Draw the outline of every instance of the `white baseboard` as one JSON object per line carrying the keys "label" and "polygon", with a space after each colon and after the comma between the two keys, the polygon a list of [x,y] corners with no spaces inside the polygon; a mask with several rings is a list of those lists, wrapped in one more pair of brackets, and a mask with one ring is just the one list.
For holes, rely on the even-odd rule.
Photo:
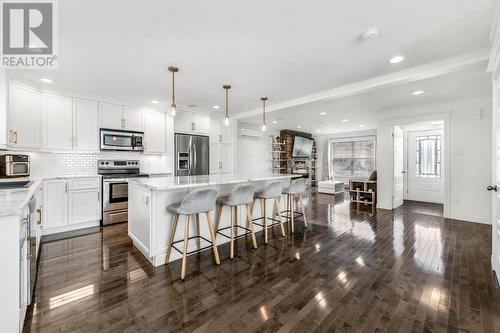
{"label": "white baseboard", "polygon": [[43,232],[43,236],[48,235],[64,232],[72,231],[82,229],[93,227],[100,226],[100,221],[91,221],[93,222],[88,222],[76,224],[73,224],[59,227],[46,229],[44,227]]}
{"label": "white baseboard", "polygon": [[496,275],[497,283],[498,285],[500,282],[500,257],[493,255],[491,257],[491,261],[492,269]]}
{"label": "white baseboard", "polygon": [[467,216],[456,214],[451,214],[445,218],[457,220],[468,222],[471,222],[485,224],[490,225],[493,223],[492,222],[491,218],[477,217],[471,216]]}

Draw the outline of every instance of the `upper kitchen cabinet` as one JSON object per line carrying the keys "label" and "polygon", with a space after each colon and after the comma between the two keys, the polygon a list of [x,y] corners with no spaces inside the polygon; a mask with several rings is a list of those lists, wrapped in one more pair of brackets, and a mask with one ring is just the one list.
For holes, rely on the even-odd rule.
{"label": "upper kitchen cabinet", "polygon": [[73,145],[72,120],[72,98],[70,97],[48,94],[43,94],[43,142],[42,147],[52,149],[72,149]]}
{"label": "upper kitchen cabinet", "polygon": [[186,112],[179,112],[174,119],[174,124],[175,132],[178,133],[196,134],[205,135],[210,135],[210,117],[208,116]]}
{"label": "upper kitchen cabinet", "polygon": [[143,112],[141,109],[117,104],[105,103],[103,102],[99,104],[99,111],[100,127],[103,128],[118,129],[136,131],[142,132],[144,130],[143,121]]}
{"label": "upper kitchen cabinet", "polygon": [[145,110],[144,113],[144,153],[166,153],[166,116],[164,112],[159,111]]}
{"label": "upper kitchen cabinet", "polygon": [[99,122],[101,128],[122,129],[124,128],[123,113],[123,106],[118,104],[105,103],[101,102],[99,105]]}
{"label": "upper kitchen cabinet", "polygon": [[233,120],[226,126],[223,118],[210,117],[210,143],[232,143],[232,135],[235,121]]}
{"label": "upper kitchen cabinet", "polygon": [[73,149],[78,150],[86,150],[95,151],[99,150],[99,113],[98,102],[89,100],[79,99],[74,99],[73,108]]}
{"label": "upper kitchen cabinet", "polygon": [[124,124],[123,128],[127,130],[135,131],[139,131],[140,132],[144,131],[143,118],[143,110],[141,109],[132,107],[124,106],[123,109],[123,118]]}
{"label": "upper kitchen cabinet", "polygon": [[33,89],[13,84],[9,84],[8,128],[7,138],[9,146],[15,148],[36,148],[40,148],[40,134],[41,112],[41,93]]}

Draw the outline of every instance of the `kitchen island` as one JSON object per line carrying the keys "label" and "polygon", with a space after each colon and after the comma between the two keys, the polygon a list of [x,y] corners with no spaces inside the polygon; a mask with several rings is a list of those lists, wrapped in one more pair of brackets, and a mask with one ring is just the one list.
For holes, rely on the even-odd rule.
{"label": "kitchen island", "polygon": [[[181,202],[185,195],[194,189],[211,188],[218,190],[218,196],[228,195],[232,189],[239,184],[251,182],[255,185],[257,190],[261,188],[268,182],[277,180],[282,181],[284,186],[289,184],[291,178],[297,177],[296,175],[278,174],[247,175],[243,174],[229,174],[223,175],[186,176],[180,177],[165,177],[150,179],[129,179],[128,226],[128,233],[134,244],[149,261],[155,266],[159,266],[165,264],[167,245],[171,230],[172,222],[172,214],[167,211],[167,206],[173,203]],[[230,209],[226,206],[222,212],[220,228],[230,226]],[[200,235],[210,240],[208,228],[204,222],[205,216],[200,215]],[[239,208],[238,213],[238,220],[240,225],[244,225],[246,220],[246,210]],[[254,211],[254,217],[260,217],[260,201],[256,200]],[[175,240],[183,239],[183,226],[177,228]],[[217,234],[217,245],[229,242],[229,239]],[[197,249],[197,242],[193,240],[188,243],[188,252]],[[181,259],[181,254],[174,250],[171,255],[170,261]],[[190,219],[190,236],[195,235],[194,219]],[[267,200],[267,211],[272,212],[273,200]],[[263,241],[258,236],[257,241],[258,245],[263,245]],[[182,216],[179,221],[181,226],[186,222]],[[260,231],[261,227],[255,225],[255,232]],[[281,210],[284,210],[284,200],[281,200]],[[215,211],[211,212],[215,222]],[[201,247],[208,246],[202,242]],[[270,218],[271,213],[267,213]],[[225,253],[220,254],[224,257]]]}

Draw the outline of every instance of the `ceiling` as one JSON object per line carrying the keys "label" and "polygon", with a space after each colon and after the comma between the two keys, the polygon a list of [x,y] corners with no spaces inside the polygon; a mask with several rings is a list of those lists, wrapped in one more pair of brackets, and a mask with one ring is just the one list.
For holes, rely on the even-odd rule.
{"label": "ceiling", "polygon": [[[472,66],[465,70],[428,79],[387,88],[383,88],[366,93],[344,98],[293,107],[272,112],[267,114],[267,123],[270,128],[279,129],[297,129],[297,125],[301,127],[300,131],[324,134],[355,131],[376,128],[377,112],[383,110],[415,105],[468,97],[491,93],[491,79],[486,70],[487,63],[483,61]],[[246,123],[261,124],[262,118],[260,114],[239,120]],[[413,92],[421,90],[425,92],[420,95],[413,95]],[[326,115],[320,115],[323,111]]]}
{"label": "ceiling", "polygon": [[[71,90],[147,106],[153,99],[166,106],[170,103],[171,83],[167,66],[175,65],[181,68],[176,80],[177,104],[184,108],[193,104],[197,110],[212,111],[212,105],[223,105],[224,95],[223,84],[228,83],[233,86],[230,92],[230,113],[235,114],[260,107],[260,96],[269,96],[271,104],[424,64],[488,47],[493,4],[492,0],[381,0],[377,1],[359,0],[302,0],[204,1],[200,0],[184,1],[127,0],[113,1],[91,0],[59,0],[59,68],[55,70],[20,71],[15,73],[37,82],[42,78],[49,78],[55,81],[51,88]],[[379,27],[379,38],[369,41],[361,41],[360,34],[369,27]],[[407,58],[400,64],[389,64],[388,60],[398,53]],[[376,108],[403,102],[396,100],[376,102]],[[374,108],[374,104],[348,99],[343,103],[370,105]],[[320,109],[318,104],[309,110]],[[431,91],[424,98],[432,98]]]}

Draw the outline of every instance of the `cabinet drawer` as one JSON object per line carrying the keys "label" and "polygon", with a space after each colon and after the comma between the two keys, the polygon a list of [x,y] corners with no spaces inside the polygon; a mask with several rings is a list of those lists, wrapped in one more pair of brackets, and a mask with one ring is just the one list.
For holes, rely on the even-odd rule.
{"label": "cabinet drawer", "polygon": [[83,178],[79,179],[70,179],[69,182],[69,190],[74,190],[89,189],[100,188],[100,178]]}

